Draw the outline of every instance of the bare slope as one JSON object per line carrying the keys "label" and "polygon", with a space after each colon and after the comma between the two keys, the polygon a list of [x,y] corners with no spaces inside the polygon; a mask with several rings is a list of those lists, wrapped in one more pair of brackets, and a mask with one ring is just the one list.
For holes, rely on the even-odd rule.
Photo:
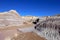
{"label": "bare slope", "polygon": [[[25,20],[21,18],[21,16],[19,16],[19,14],[15,10],[12,10],[7,12],[2,12],[0,13],[0,40],[13,40],[14,39],[14,40],[44,40],[44,38],[41,38],[41,37],[34,33],[32,32],[23,33],[19,31],[17,29],[19,29],[19,28],[28,28],[28,27],[34,27],[34,25],[31,23],[31,21],[26,21],[26,19]],[[24,38],[23,37],[24,37]],[[23,38],[23,39],[22,38]]]}

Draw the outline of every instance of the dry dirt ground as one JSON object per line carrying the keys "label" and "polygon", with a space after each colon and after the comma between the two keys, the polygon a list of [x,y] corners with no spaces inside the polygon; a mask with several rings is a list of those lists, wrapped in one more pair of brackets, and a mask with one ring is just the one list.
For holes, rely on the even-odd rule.
{"label": "dry dirt ground", "polygon": [[32,32],[23,33],[17,30],[19,28],[32,27],[34,25],[28,24],[22,24],[24,25],[10,27],[6,27],[0,28],[0,40],[45,40],[47,39],[43,38]]}
{"label": "dry dirt ground", "polygon": [[13,37],[12,40],[45,40],[45,39],[32,32],[29,32],[25,33],[20,33],[17,37]]}

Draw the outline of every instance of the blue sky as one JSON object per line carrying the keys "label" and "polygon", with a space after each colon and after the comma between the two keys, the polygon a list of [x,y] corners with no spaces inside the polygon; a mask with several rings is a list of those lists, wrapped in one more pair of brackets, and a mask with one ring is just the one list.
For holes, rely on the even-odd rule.
{"label": "blue sky", "polygon": [[25,16],[26,15],[39,16],[49,16],[57,14],[60,14],[60,0],[0,0],[0,12],[8,11],[12,9],[17,11],[20,15]]}

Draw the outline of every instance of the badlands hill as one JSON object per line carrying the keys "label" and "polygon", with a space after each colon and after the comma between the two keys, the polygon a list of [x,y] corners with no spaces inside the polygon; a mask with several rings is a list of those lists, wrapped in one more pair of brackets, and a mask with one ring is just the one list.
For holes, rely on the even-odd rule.
{"label": "badlands hill", "polygon": [[14,10],[11,10],[7,12],[1,12],[0,15],[0,40],[60,40],[60,15],[50,16],[37,17],[35,16],[23,16],[19,15],[19,13]]}
{"label": "badlands hill", "polygon": [[[14,10],[11,10],[7,12],[0,12],[0,40],[44,40],[46,39],[37,35],[37,34],[32,31],[33,30],[35,25],[32,23],[34,20],[38,18],[39,17],[31,16],[21,16],[18,14],[19,13]],[[25,32],[21,32],[20,30],[21,29]],[[27,28],[27,29],[26,30],[26,28]]]}

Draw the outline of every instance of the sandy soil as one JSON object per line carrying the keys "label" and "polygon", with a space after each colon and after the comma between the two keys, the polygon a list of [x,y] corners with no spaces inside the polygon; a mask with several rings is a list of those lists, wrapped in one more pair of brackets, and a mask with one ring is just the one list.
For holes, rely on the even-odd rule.
{"label": "sandy soil", "polygon": [[30,24],[26,24],[28,25],[25,24],[23,25],[18,26],[20,27],[15,26],[11,27],[6,27],[0,28],[0,40],[14,40],[12,39],[17,40],[44,40],[46,39],[42,38],[36,34],[32,32],[27,33],[29,32],[25,33],[23,33],[17,30],[19,28],[32,27],[32,25]]}
{"label": "sandy soil", "polygon": [[12,40],[45,40],[45,39],[32,32],[29,32],[25,33],[20,33],[17,37],[13,37]]}
{"label": "sandy soil", "polygon": [[[17,31],[15,30],[3,30],[5,31],[1,31],[0,34],[0,40],[6,40],[10,40],[12,36],[13,37],[16,33],[17,35]],[[10,39],[8,39],[8,38],[9,38]]]}

